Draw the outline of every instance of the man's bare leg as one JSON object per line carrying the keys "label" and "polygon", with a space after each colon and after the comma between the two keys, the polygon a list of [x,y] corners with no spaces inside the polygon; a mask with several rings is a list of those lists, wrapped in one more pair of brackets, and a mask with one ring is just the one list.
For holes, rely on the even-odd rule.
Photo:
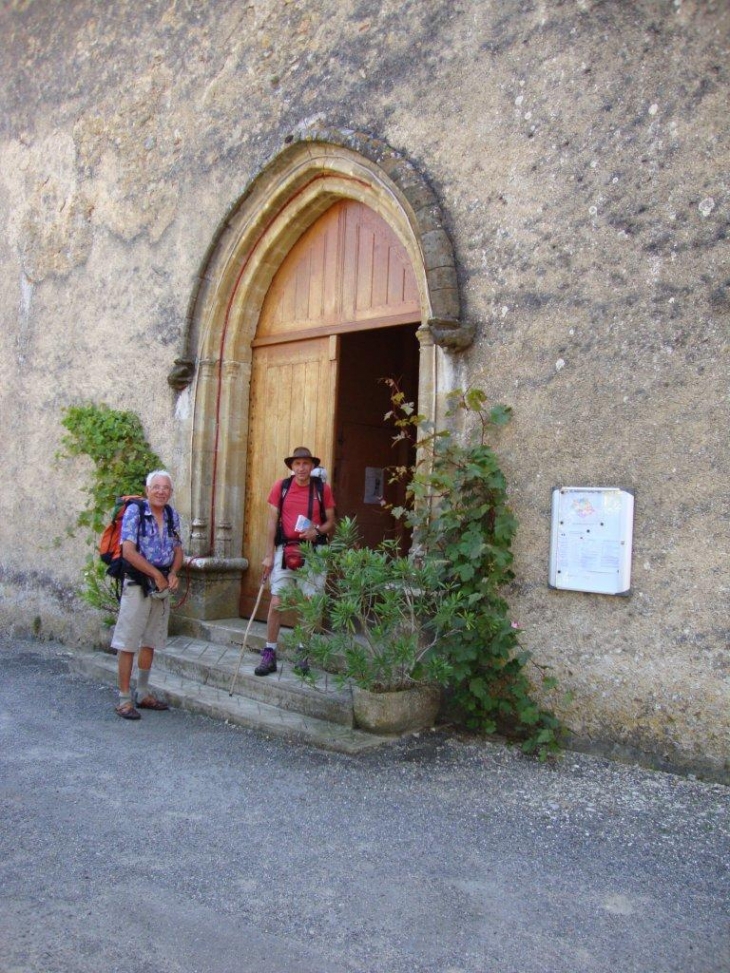
{"label": "man's bare leg", "polygon": [[126,719],[139,719],[139,714],[135,709],[131,698],[130,683],[134,660],[134,651],[117,650],[118,664],[118,678],[119,700],[116,710],[117,714]]}

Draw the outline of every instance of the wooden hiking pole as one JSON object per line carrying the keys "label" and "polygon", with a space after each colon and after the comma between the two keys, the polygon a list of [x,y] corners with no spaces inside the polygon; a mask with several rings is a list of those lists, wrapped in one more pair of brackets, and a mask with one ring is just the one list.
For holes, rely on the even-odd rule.
{"label": "wooden hiking pole", "polygon": [[249,632],[257,612],[261,599],[267,578],[265,577],[262,579],[254,607],[249,619],[245,632],[241,650],[237,666],[230,685],[229,696],[233,695],[234,687],[246,648]]}

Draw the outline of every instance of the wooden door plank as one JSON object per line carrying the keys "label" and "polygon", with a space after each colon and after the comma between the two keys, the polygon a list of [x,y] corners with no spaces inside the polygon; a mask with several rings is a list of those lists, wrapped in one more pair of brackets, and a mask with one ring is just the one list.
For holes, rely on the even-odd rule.
{"label": "wooden door plank", "polygon": [[[328,336],[311,340],[259,348],[255,354],[252,371],[249,440],[249,456],[246,495],[243,555],[250,561],[242,587],[241,611],[250,610],[260,585],[265,547],[268,510],[267,497],[273,483],[289,474],[283,460],[295,446],[305,445],[320,455],[325,463],[331,463],[331,431],[336,385],[336,362],[332,362],[332,346]],[[260,617],[264,617],[268,607],[268,596],[260,609]]]}
{"label": "wooden door plank", "polygon": [[351,200],[344,200],[331,207],[293,246],[274,278],[264,302],[257,331],[257,340],[299,332],[325,325],[336,327],[346,322],[398,315],[419,307],[417,284],[406,251],[391,228],[379,216],[362,204]]}

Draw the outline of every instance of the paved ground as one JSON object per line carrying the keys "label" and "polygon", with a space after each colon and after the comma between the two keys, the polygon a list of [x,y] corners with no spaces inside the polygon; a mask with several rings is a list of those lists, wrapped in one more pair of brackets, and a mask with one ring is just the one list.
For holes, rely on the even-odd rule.
{"label": "paved ground", "polygon": [[179,711],[146,714],[138,724],[116,718],[111,689],[69,674],[61,646],[0,640],[0,973],[474,973],[728,973],[730,969],[730,792],[727,788],[568,753],[558,766],[541,765],[503,747],[430,733],[358,758],[322,753]]}

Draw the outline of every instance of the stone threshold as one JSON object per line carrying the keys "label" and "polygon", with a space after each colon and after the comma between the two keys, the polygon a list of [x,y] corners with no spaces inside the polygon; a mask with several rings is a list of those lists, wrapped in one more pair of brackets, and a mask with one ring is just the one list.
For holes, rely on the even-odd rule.
{"label": "stone threshold", "polygon": [[[197,637],[190,635],[172,635],[165,649],[156,651],[150,681],[153,692],[172,706],[292,741],[336,752],[355,755],[397,741],[398,736],[382,736],[362,731],[353,726],[351,691],[335,687],[331,675],[313,670],[315,685],[302,681],[292,670],[291,662],[285,658],[279,660],[279,672],[265,677],[253,675],[263,640],[263,626],[252,625],[246,651],[240,653],[247,620],[229,619],[211,623],[199,623],[207,629]],[[72,653],[70,664],[76,672],[116,687],[116,653],[78,651]],[[238,667],[232,696],[231,683]]]}

